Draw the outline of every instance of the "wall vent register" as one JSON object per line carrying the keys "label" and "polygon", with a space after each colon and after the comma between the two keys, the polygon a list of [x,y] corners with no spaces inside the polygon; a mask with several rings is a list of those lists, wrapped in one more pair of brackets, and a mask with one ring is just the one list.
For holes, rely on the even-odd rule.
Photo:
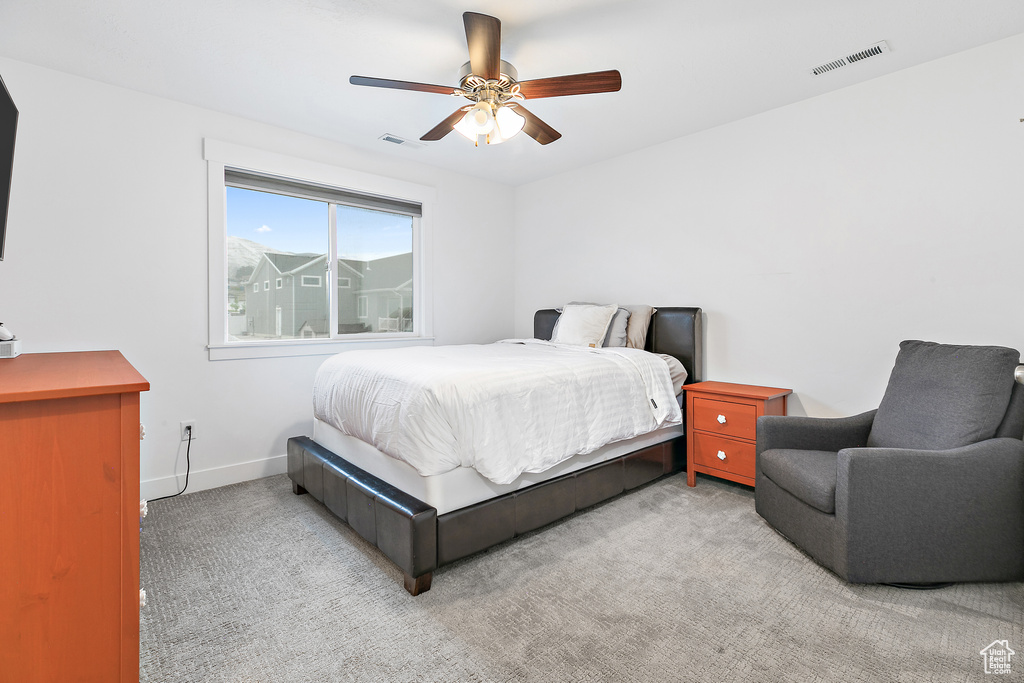
{"label": "wall vent register", "polygon": [[877,56],[889,52],[889,47],[886,41],[881,41],[861,50],[817,66],[810,70],[811,75],[815,76],[819,76],[868,58]]}
{"label": "wall vent register", "polygon": [[392,144],[414,148],[420,148],[424,146],[423,144],[416,142],[391,134],[383,134],[378,139]]}

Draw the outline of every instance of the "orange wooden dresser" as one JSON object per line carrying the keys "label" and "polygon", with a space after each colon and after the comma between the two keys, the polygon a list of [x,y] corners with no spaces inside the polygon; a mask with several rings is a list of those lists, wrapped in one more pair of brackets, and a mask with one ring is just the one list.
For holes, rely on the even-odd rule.
{"label": "orange wooden dresser", "polygon": [[0,679],[24,683],[36,681],[139,681],[139,611],[140,393],[150,385],[116,350],[95,352],[30,354],[0,361],[0,609]]}
{"label": "orange wooden dresser", "polygon": [[756,420],[762,415],[786,415],[787,397],[792,391],[787,389],[707,381],[685,385],[686,397],[687,480],[688,486],[695,486],[698,472],[752,486],[755,482]]}

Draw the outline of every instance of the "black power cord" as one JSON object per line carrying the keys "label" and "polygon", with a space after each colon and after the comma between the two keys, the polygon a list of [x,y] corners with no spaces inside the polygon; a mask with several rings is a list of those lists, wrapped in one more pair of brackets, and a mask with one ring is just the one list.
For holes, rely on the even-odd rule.
{"label": "black power cord", "polygon": [[182,495],[187,488],[190,469],[190,449],[192,437],[192,427],[189,425],[185,427],[188,435],[186,454],[186,465],[187,463],[185,484],[181,491],[170,495],[148,500],[147,502],[153,502],[171,498]]}

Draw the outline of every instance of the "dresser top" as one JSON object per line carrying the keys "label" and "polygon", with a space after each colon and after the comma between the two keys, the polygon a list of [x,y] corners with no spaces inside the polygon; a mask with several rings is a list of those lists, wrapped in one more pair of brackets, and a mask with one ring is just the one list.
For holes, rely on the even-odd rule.
{"label": "dresser top", "polygon": [[150,390],[149,383],[123,356],[118,350],[77,352],[24,354],[12,359],[0,359],[0,403],[5,403],[109,394],[132,393]]}

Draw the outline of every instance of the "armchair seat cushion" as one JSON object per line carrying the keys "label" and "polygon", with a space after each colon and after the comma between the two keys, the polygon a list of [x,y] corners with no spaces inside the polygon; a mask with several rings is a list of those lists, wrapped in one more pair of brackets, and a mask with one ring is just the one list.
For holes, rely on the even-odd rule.
{"label": "armchair seat cushion", "polygon": [[787,449],[770,449],[762,452],[759,456],[759,466],[763,474],[781,488],[806,504],[828,514],[834,514],[838,456],[836,452],[824,451]]}

